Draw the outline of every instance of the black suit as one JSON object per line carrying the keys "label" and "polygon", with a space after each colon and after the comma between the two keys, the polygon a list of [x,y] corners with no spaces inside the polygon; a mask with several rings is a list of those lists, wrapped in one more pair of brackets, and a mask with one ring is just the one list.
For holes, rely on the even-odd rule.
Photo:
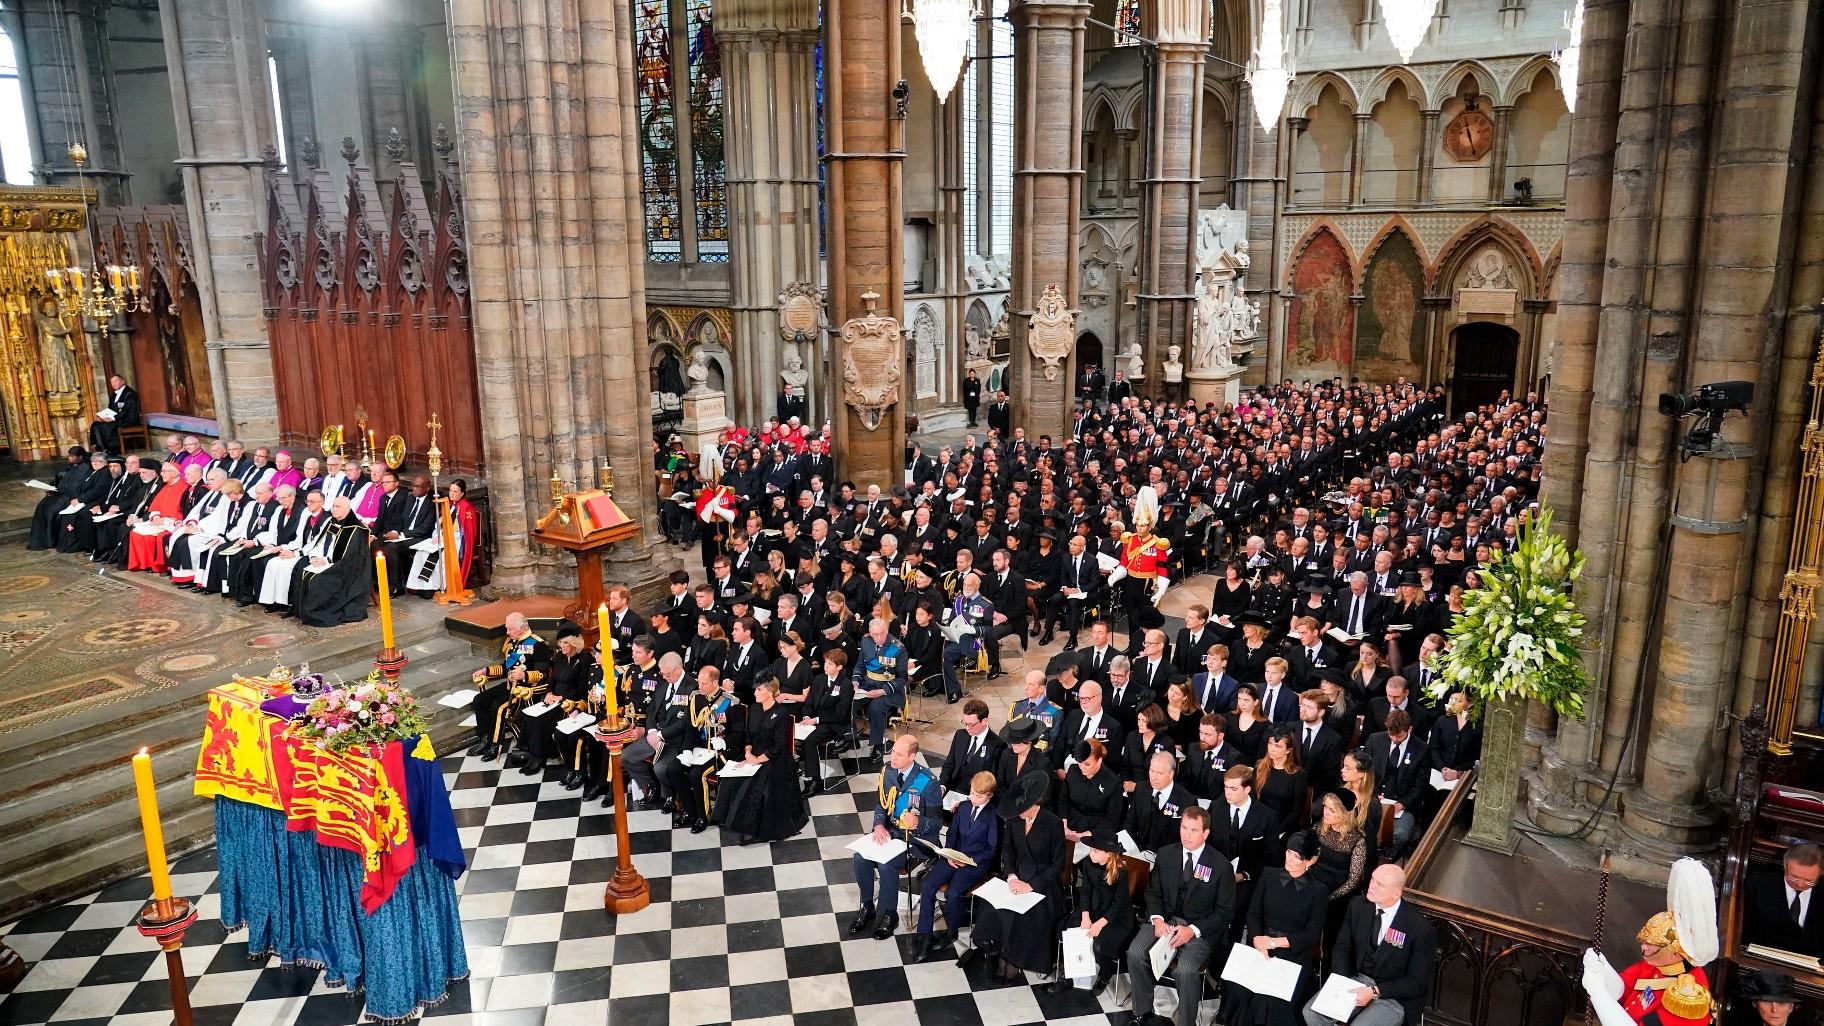
{"label": "black suit", "polygon": [[1340,770],[1343,753],[1343,742],[1334,731],[1321,723],[1316,725],[1315,735],[1310,733],[1311,726],[1299,721],[1295,726],[1301,761],[1314,792],[1320,794],[1337,786],[1340,781]]}
{"label": "black suit", "polygon": [[1123,826],[1141,850],[1156,853],[1166,847],[1179,843],[1180,835],[1180,822],[1184,810],[1196,804],[1196,796],[1175,780],[1167,789],[1162,807],[1158,796],[1145,781],[1142,774],[1143,783],[1133,792]]}
{"label": "black suit", "polygon": [[1115,657],[1122,654],[1111,642],[1106,648],[1099,651],[1092,647],[1078,650],[1077,654],[1080,659],[1079,677],[1084,680],[1094,680],[1104,685],[1106,692],[1108,679],[1108,665]]}
{"label": "black suit", "polygon": [[[1058,586],[1050,597],[1046,612],[1047,622],[1060,620],[1069,637],[1074,639],[1081,629],[1084,611],[1100,604],[1105,588],[1105,582],[1093,553],[1085,551],[1080,557],[1072,557],[1066,552],[1058,556]],[[1063,594],[1066,589],[1084,591],[1082,599],[1069,599]],[[1112,658],[1112,645],[1108,653]]]}
{"label": "black suit", "polygon": [[1343,658],[1334,647],[1320,639],[1315,657],[1297,639],[1289,639],[1283,655],[1288,664],[1287,682],[1302,690],[1317,687],[1320,679],[1319,671],[1326,668],[1343,669],[1345,665]]}
{"label": "black suit", "polygon": [[[1380,645],[1386,628],[1386,615],[1389,605],[1385,597],[1376,593],[1370,588],[1357,598],[1352,591],[1343,591],[1332,598],[1329,619],[1335,627],[1349,633],[1359,633]],[[1351,630],[1352,626],[1360,630]]]}
{"label": "black suit", "polygon": [[1146,894],[1146,919],[1128,951],[1128,965],[1133,988],[1133,1008],[1151,1009],[1155,982],[1148,953],[1156,940],[1149,921],[1156,916],[1168,925],[1191,925],[1198,933],[1180,948],[1172,968],[1179,995],[1177,1026],[1194,1026],[1202,990],[1201,973],[1217,945],[1226,941],[1236,905],[1235,883],[1230,865],[1218,849],[1206,840],[1190,874],[1185,872],[1186,854],[1181,844],[1172,844],[1160,850],[1148,883]]}
{"label": "black suit", "polygon": [[[374,533],[387,557],[390,593],[396,597],[403,592],[411,562],[412,546],[430,537],[436,524],[437,508],[434,495],[416,496],[399,489],[384,499],[382,509],[376,521]],[[398,531],[399,539],[386,540],[386,534]]]}
{"label": "black suit", "polygon": [[1133,660],[1129,686],[1140,686],[1162,701],[1167,687],[1175,681],[1184,679],[1169,658],[1162,658],[1155,663],[1142,657]]}
{"label": "black suit", "polygon": [[1135,730],[1139,711],[1156,700],[1155,693],[1139,684],[1131,673],[1128,681],[1119,692],[1110,684],[1103,682],[1104,710],[1118,721],[1124,730],[1130,732]]}
{"label": "black suit", "polygon": [[1171,661],[1181,678],[1188,679],[1203,672],[1203,660],[1210,646],[1218,642],[1217,628],[1207,623],[1194,639],[1189,628],[1181,628],[1178,632],[1171,654]]}
{"label": "black suit", "polygon": [[1236,810],[1219,794],[1213,801],[1210,811],[1212,820],[1209,842],[1233,862],[1235,872],[1246,877],[1237,883],[1237,909],[1250,905],[1255,883],[1270,869],[1282,862],[1278,817],[1274,810],[1258,800],[1251,800],[1237,827],[1234,821]]}
{"label": "black suit", "polygon": [[[1430,711],[1419,705],[1417,701],[1409,695],[1404,704],[1404,710],[1408,713],[1415,735],[1421,738],[1428,736],[1434,717]],[[1392,710],[1389,700],[1383,696],[1371,699],[1368,705],[1368,730],[1372,733],[1386,731],[1386,719]]]}
{"label": "black suit", "polygon": [[1824,908],[1819,905],[1824,898],[1815,888],[1804,901],[1803,924],[1795,922],[1785,890],[1783,874],[1780,867],[1756,867],[1747,877],[1744,941],[1815,956],[1824,955]]}
{"label": "black suit", "polygon": [[[1404,1009],[1406,1026],[1420,1026],[1436,955],[1436,940],[1433,927],[1417,907],[1403,900],[1395,911],[1389,930],[1377,937],[1375,932],[1377,908],[1364,897],[1350,899],[1347,918],[1332,951],[1332,971],[1349,977],[1364,978],[1380,989],[1381,999],[1398,1002]],[[1390,931],[1404,936],[1390,938]]]}
{"label": "black suit", "polygon": [[140,401],[135,390],[130,386],[123,386],[119,391],[110,394],[106,408],[115,412],[115,419],[111,422],[97,420],[92,423],[90,429],[91,449],[114,454],[120,454],[119,427],[138,426],[141,422]]}
{"label": "black suit", "polygon": [[984,771],[994,773],[1005,743],[991,730],[985,731],[980,740],[979,753],[971,754],[971,747],[974,740],[967,731],[959,728],[953,736],[949,752],[939,776],[940,785],[947,792],[953,791],[965,795],[970,793],[970,782],[976,773]]}

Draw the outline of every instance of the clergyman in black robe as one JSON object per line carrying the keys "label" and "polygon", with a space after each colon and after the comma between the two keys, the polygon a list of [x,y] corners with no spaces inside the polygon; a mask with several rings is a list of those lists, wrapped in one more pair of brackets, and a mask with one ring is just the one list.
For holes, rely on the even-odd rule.
{"label": "clergyman in black robe", "polygon": [[337,498],[331,508],[331,521],[325,530],[324,555],[301,566],[293,600],[300,619],[306,626],[327,627],[365,620],[373,575],[369,530],[354,516],[347,498]]}
{"label": "clergyman in black robe", "polygon": [[90,460],[88,452],[80,446],[72,446],[67,451],[68,464],[51,483],[55,490],[45,494],[35,509],[29,534],[27,549],[40,550],[53,548],[57,543],[61,521],[59,514],[68,506],[90,473]]}

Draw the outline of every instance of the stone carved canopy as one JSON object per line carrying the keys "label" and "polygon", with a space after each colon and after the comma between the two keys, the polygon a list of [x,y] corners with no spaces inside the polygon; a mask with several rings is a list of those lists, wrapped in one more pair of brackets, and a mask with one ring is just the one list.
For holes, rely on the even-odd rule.
{"label": "stone carved canopy", "polygon": [[844,398],[868,430],[876,430],[882,422],[888,409],[898,402],[904,364],[902,336],[897,318],[879,316],[877,309],[879,295],[870,289],[861,296],[865,313],[844,323],[841,329],[842,347],[842,373]]}

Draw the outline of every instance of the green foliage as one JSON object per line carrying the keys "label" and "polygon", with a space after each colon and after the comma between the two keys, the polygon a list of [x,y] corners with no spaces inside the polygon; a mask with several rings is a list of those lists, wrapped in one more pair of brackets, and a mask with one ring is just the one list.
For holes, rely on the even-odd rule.
{"label": "green foliage", "polygon": [[1464,610],[1449,630],[1450,647],[1438,657],[1440,674],[1432,689],[1436,698],[1461,689],[1476,705],[1495,700],[1538,700],[1564,716],[1580,717],[1589,680],[1577,645],[1586,623],[1569,590],[1584,568],[1584,556],[1571,551],[1562,537],[1551,532],[1551,511],[1543,508],[1521,528],[1517,546],[1480,572],[1481,586],[1464,594]]}

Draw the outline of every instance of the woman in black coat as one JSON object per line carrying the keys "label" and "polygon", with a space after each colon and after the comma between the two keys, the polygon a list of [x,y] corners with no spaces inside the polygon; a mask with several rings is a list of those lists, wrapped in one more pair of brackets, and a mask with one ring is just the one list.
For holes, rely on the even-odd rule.
{"label": "woman in black coat", "polygon": [[1211,620],[1227,619],[1232,627],[1222,627],[1221,622],[1215,623],[1224,640],[1232,644],[1239,633],[1240,618],[1249,608],[1252,589],[1245,578],[1242,563],[1230,562],[1224,568],[1224,579],[1214,586],[1211,603]]}
{"label": "woman in black coat", "polygon": [[934,618],[934,613],[929,603],[920,601],[912,611],[910,622],[906,625],[903,638],[909,660],[916,663],[916,670],[911,670],[910,684],[914,686],[925,680],[923,694],[929,698],[942,692],[942,658],[943,636]]}
{"label": "woman in black coat", "polygon": [[1112,836],[1120,831],[1125,809],[1125,794],[1120,777],[1106,765],[1107,750],[1100,741],[1090,738],[1079,742],[1072,754],[1077,762],[1065,773],[1060,813],[1065,824],[1065,839],[1074,843],[1090,833],[1105,832]]}
{"label": "woman in black coat", "polygon": [[759,766],[752,776],[723,779],[719,782],[714,821],[740,836],[742,844],[786,839],[800,832],[808,822],[808,809],[798,784],[796,765],[792,757],[793,718],[778,702],[779,681],[768,675],[755,682],[754,703],[749,707],[744,755],[738,762]]}
{"label": "woman in black coat", "polygon": [[1039,893],[1043,900],[1023,913],[1005,911],[978,900],[972,946],[957,962],[965,966],[979,956],[997,959],[996,968],[1001,979],[1020,979],[1022,970],[1048,972],[1053,963],[1053,944],[1057,934],[1055,927],[1063,912],[1064,897],[1061,876],[1068,848],[1061,819],[1040,805],[1047,791],[1045,778],[1031,775],[1021,777],[1010,804],[1010,818],[1001,835],[1002,849],[999,863],[1014,893]]}
{"label": "woman in black coat", "polygon": [[[1077,874],[1079,916],[1075,922],[1067,918],[1060,924],[1063,929],[1080,928],[1090,932],[1096,965],[1096,980],[1090,995],[1099,995],[1119,966],[1121,958],[1137,929],[1129,876],[1121,857],[1119,843],[1114,833],[1099,831],[1082,839],[1090,851],[1089,860]],[[1050,988],[1056,993],[1071,989],[1072,980],[1061,976]]]}
{"label": "woman in black coat", "polygon": [[1292,1002],[1253,993],[1240,986],[1230,987],[1218,1019],[1233,1026],[1301,1026],[1299,1010],[1315,988],[1320,943],[1325,925],[1328,891],[1308,874],[1318,861],[1320,847],[1314,832],[1302,831],[1289,838],[1284,867],[1267,870],[1255,887],[1246,918],[1245,940],[1263,954],[1296,962],[1302,969]]}
{"label": "woman in black coat", "polygon": [[714,620],[704,616],[697,619],[696,635],[690,643],[685,661],[687,670],[693,674],[703,666],[708,665],[720,667],[725,660],[727,649],[726,637],[722,629]]}

